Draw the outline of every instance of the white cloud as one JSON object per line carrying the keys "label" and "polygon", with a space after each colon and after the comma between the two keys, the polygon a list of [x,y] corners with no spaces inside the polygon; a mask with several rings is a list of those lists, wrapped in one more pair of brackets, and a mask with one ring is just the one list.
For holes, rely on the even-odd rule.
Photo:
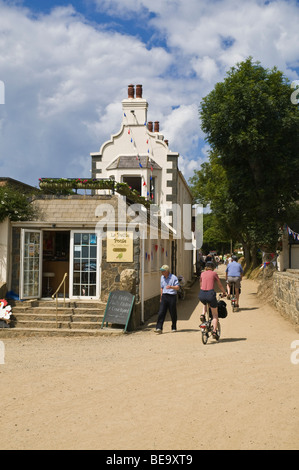
{"label": "white cloud", "polygon": [[169,114],[164,120],[161,130],[167,140],[169,140],[171,150],[186,153],[188,150],[196,148],[200,134],[198,111],[197,107],[193,105],[183,105],[170,112]]}
{"label": "white cloud", "polygon": [[[28,10],[0,0],[0,78],[5,84],[5,105],[0,105],[0,173],[36,185],[40,176],[81,176],[90,166],[89,153],[99,150],[102,144],[121,128],[121,100],[127,97],[127,85],[141,83],[149,106],[149,120],[160,120],[160,128],[170,143],[170,148],[181,153],[181,165],[188,174],[206,157],[198,113],[198,107],[202,98],[222,79],[229,68],[250,55],[267,67],[276,66],[294,80],[298,77],[299,56],[298,52],[299,34],[298,26],[299,6],[295,1],[277,0],[266,3],[261,0],[210,0],[113,0],[94,0],[101,12],[112,14],[111,25],[90,23],[71,6],[53,9],[50,14],[34,16]],[[120,34],[114,19],[125,18]],[[133,37],[134,30],[126,29],[128,24],[138,27],[138,37]]]}
{"label": "white cloud", "polygon": [[[156,74],[162,75],[171,61],[171,57],[161,48],[146,49],[145,45],[136,39],[113,32],[103,31],[85,23],[72,7],[55,9],[50,15],[41,16],[34,20],[26,10],[7,7],[4,3],[0,1],[0,47],[4,52],[0,57],[1,78],[6,86],[6,103],[0,110],[0,118],[3,123],[0,130],[0,162],[1,174],[18,178],[36,184],[39,176],[80,176],[82,169],[82,158],[86,158],[90,168],[90,160],[89,153],[99,149],[104,140],[119,129],[121,118],[121,100],[126,97],[127,85],[141,75],[146,77],[149,82],[154,80]],[[90,132],[94,127],[98,132]],[[119,106],[118,120],[116,110]]]}
{"label": "white cloud", "polygon": [[[180,57],[184,67],[191,65],[203,80],[213,80],[238,61],[243,60],[250,55],[269,66],[279,65],[286,72],[289,61],[298,66],[298,43],[299,35],[298,24],[299,10],[298,3],[292,0],[278,0],[267,2],[260,0],[212,0],[208,3],[204,0],[166,0],[162,2],[157,0],[137,0],[136,5],[136,17],[141,10],[151,12],[154,16],[148,18],[148,23],[163,34],[170,49]],[[131,0],[94,0],[99,6],[118,11],[123,15],[133,12],[135,2]],[[210,66],[208,70],[208,60]]]}

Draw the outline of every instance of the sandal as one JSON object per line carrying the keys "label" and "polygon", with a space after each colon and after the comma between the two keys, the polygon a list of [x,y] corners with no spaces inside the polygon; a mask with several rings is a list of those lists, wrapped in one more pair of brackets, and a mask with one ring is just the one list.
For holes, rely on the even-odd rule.
{"label": "sandal", "polygon": [[219,339],[219,334],[218,336],[217,331],[213,331],[212,334],[213,338],[218,341]]}

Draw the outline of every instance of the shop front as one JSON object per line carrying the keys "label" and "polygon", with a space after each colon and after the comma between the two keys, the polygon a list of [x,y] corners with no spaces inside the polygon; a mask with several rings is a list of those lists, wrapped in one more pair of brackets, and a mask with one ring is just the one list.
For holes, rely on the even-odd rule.
{"label": "shop front", "polygon": [[[54,294],[59,286],[66,273],[65,296],[71,299],[98,299],[100,294],[100,259],[96,233],[91,231],[61,230],[41,230],[21,229],[20,250],[21,254],[20,265],[20,299],[49,298]],[[61,286],[57,296],[64,296],[64,286]]]}

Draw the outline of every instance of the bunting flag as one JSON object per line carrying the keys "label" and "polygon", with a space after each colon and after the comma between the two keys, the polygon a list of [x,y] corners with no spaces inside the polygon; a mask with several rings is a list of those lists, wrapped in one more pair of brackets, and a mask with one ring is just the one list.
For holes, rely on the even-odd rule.
{"label": "bunting flag", "polygon": [[286,229],[289,235],[293,237],[295,239],[293,240],[298,240],[299,242],[299,233],[297,233],[290,228],[290,227],[286,225]]}
{"label": "bunting flag", "polygon": [[[152,161],[150,155],[153,154],[152,145],[152,139],[147,137],[145,142],[146,142],[147,147],[148,159],[148,164],[150,165],[151,177],[150,175],[151,182],[150,187],[150,191],[151,192],[147,191],[147,198],[148,200],[152,199],[153,201],[154,197],[153,193],[154,189],[152,181],[153,179],[153,166]],[[126,113],[123,114],[126,119],[128,127],[128,135],[130,136],[130,140],[136,150],[137,150],[137,146],[135,141],[134,139],[134,135],[133,131],[129,126],[129,125]],[[137,152],[136,159],[137,163],[138,162],[140,168],[144,168],[141,162],[140,156]],[[144,180],[143,186],[147,186],[146,182]],[[145,122],[144,125],[147,126],[147,122]],[[146,166],[147,168],[147,164],[146,162]],[[142,178],[144,178],[143,175]]]}

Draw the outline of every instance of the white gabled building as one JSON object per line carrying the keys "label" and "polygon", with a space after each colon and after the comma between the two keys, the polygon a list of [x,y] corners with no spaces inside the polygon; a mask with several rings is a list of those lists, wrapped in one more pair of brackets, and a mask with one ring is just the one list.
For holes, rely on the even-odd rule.
{"label": "white gabled building", "polygon": [[[192,280],[193,272],[192,218],[192,197],[187,184],[178,167],[179,154],[171,151],[167,142],[159,131],[159,122],[147,122],[148,103],[142,97],[142,87],[137,84],[136,91],[130,84],[128,98],[122,101],[123,118],[120,131],[103,144],[99,152],[92,154],[92,174],[94,179],[113,179],[119,183],[126,183],[151,202],[138,205],[140,225],[146,236],[140,236],[131,222],[134,217],[135,206],[129,198],[133,192],[128,191],[128,200],[123,201],[125,192],[120,191],[118,185],[112,185],[116,191],[106,190],[93,189],[94,180],[89,181],[91,194],[72,194],[63,196],[55,189],[52,195],[37,193],[31,203],[35,210],[35,216],[30,220],[12,222],[8,219],[0,224],[0,289],[21,300],[47,299],[59,288],[59,295],[75,301],[89,300],[106,302],[110,293],[116,290],[128,290],[128,284],[122,285],[123,276],[132,276],[133,280],[131,292],[135,295],[136,306],[134,320],[136,326],[158,311],[160,299],[160,266],[167,263],[173,273],[184,276],[186,281]],[[102,216],[108,207],[116,218],[107,223]],[[62,293],[61,282],[66,279]],[[65,179],[63,184],[74,184]],[[125,240],[125,245],[115,245]],[[53,181],[54,187],[61,184]]]}
{"label": "white gabled building", "polygon": [[[192,250],[186,250],[186,242],[191,242],[191,227],[192,213],[191,209],[192,201],[192,196],[188,186],[179,168],[179,153],[171,151],[168,144],[161,132],[159,122],[148,121],[148,102],[143,98],[142,85],[128,85],[128,97],[122,101],[122,121],[120,130],[101,146],[100,151],[91,154],[92,160],[92,178],[110,178],[120,183],[126,183],[144,197],[150,200],[155,206],[155,210],[161,215],[162,219],[174,232],[176,240],[173,244],[171,258],[168,263],[174,273],[182,275],[188,281],[193,275],[193,257]],[[147,251],[152,254],[151,242],[147,240]]]}

